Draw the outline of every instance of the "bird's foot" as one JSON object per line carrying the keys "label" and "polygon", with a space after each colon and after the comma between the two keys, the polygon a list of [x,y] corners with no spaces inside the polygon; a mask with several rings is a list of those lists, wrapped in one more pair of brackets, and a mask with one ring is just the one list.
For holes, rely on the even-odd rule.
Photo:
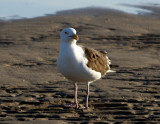
{"label": "bird's foot", "polygon": [[73,108],[84,111],[88,111],[89,109],[89,107],[87,106],[82,106],[78,104],[74,103],[69,103],[71,104],[65,104],[62,106],[69,108]]}
{"label": "bird's foot", "polygon": [[65,107],[73,108],[77,108],[78,110],[79,106],[78,103],[74,103],[70,104],[64,104]]}
{"label": "bird's foot", "polygon": [[79,105],[78,108],[80,110],[88,110],[90,108],[87,106]]}

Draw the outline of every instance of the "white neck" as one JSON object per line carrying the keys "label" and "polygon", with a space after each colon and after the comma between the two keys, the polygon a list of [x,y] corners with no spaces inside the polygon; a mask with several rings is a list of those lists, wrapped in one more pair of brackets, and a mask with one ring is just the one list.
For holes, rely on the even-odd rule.
{"label": "white neck", "polygon": [[74,40],[66,41],[61,40],[61,47],[63,45],[68,46],[72,46],[70,47],[75,46],[78,44],[76,44],[77,42],[75,39]]}
{"label": "white neck", "polygon": [[[65,54],[69,54],[66,52],[73,51],[75,49],[76,49],[77,46],[76,41],[77,40],[73,40],[69,42],[67,41],[68,42],[62,41],[61,40],[60,50],[60,54],[67,55]],[[63,51],[63,52],[62,53],[62,51]]]}

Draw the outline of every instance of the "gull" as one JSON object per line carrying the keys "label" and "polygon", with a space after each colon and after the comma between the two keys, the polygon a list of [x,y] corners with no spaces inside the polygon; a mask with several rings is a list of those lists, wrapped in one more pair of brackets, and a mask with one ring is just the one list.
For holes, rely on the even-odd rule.
{"label": "gull", "polygon": [[61,41],[59,55],[57,61],[57,66],[59,71],[69,80],[75,82],[74,85],[74,103],[65,105],[65,106],[79,108],[77,97],[77,93],[78,87],[77,82],[87,82],[87,83],[86,101],[85,108],[88,108],[89,91],[89,87],[91,83],[101,78],[108,72],[112,72],[112,70],[110,70],[110,66],[111,62],[107,56],[105,51],[98,51],[92,48],[85,47],[83,46],[77,45],[77,42],[79,38],[74,28],[66,28],[62,30],[60,35],[61,37]]}

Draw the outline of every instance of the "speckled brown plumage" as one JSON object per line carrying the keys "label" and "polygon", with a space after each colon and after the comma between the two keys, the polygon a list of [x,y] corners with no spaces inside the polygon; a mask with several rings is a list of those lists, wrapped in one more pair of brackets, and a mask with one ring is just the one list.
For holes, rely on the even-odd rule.
{"label": "speckled brown plumage", "polygon": [[91,48],[83,47],[84,51],[85,49],[85,54],[88,60],[87,66],[93,70],[94,70],[101,73],[102,76],[106,74],[106,72],[110,69],[109,64],[110,64],[110,60],[109,60],[107,56],[106,58],[106,52],[102,51],[98,51]]}

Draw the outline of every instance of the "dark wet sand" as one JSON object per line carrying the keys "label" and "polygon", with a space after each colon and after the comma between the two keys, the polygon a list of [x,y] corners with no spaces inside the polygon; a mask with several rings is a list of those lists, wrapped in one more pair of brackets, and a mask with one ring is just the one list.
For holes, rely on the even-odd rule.
{"label": "dark wet sand", "polygon": [[[160,27],[159,29],[160,22],[159,18],[152,16],[139,16],[131,15],[115,11],[99,9],[85,9],[83,10],[76,10],[76,14],[71,11],[59,12],[58,15],[14,21],[0,22],[0,95],[0,123],[44,123],[78,123],[82,122],[87,123],[99,122],[110,123],[126,123],[135,122],[158,123],[160,120]],[[73,83],[64,78],[58,71],[56,67],[56,59],[58,55],[60,40],[59,34],[61,29],[66,28],[67,27],[72,27],[77,30],[80,38],[79,44],[80,44],[100,50],[104,50],[108,51],[108,55],[112,62],[112,70],[116,70],[116,73],[110,73],[101,79],[91,84],[91,93],[89,101],[90,110],[78,110],[63,107],[62,104],[73,102]],[[79,83],[78,99],[82,107],[85,102],[85,97],[86,83]]]}

